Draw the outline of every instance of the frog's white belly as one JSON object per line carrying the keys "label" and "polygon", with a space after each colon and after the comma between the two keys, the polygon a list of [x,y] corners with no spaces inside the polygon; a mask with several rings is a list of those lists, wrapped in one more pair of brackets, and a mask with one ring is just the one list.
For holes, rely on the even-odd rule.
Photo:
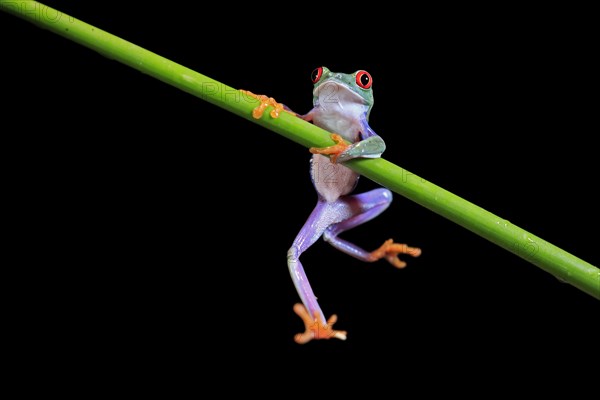
{"label": "frog's white belly", "polygon": [[350,193],[355,187],[360,176],[355,172],[339,163],[337,164],[332,163],[328,157],[318,154],[314,154],[311,160],[311,178],[316,189],[322,198],[329,202],[333,202],[343,195]]}
{"label": "frog's white belly", "polygon": [[332,133],[337,133],[353,144],[359,139],[360,125],[358,122],[360,115],[364,114],[364,106],[356,104],[349,104],[342,106],[338,103],[330,103],[325,107],[321,102],[318,113],[314,117],[314,124]]}
{"label": "frog's white belly", "polygon": [[[328,95],[319,97],[316,107],[313,123],[329,132],[338,134],[351,143],[357,142],[360,138],[360,118],[366,113],[366,107],[362,102],[358,102],[354,94],[345,90],[330,91]],[[331,162],[328,157],[321,155],[313,155],[311,162],[311,174],[314,185],[318,193],[329,202],[335,201],[341,196],[348,194],[355,188],[359,175],[341,164]]]}

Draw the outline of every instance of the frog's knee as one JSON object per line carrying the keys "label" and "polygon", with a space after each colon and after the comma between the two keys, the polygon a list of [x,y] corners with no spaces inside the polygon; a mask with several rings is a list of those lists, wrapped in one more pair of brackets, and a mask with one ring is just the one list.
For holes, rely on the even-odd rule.
{"label": "frog's knee", "polygon": [[297,261],[299,257],[300,252],[297,246],[291,246],[287,253],[287,258],[288,262],[291,261]]}
{"label": "frog's knee", "polygon": [[323,234],[323,240],[328,243],[329,243],[333,242],[336,237],[336,234],[329,228],[325,230]]}
{"label": "frog's knee", "polygon": [[389,189],[383,188],[378,188],[379,192],[378,194],[381,199],[385,202],[391,202],[393,198],[393,194],[392,193]]}

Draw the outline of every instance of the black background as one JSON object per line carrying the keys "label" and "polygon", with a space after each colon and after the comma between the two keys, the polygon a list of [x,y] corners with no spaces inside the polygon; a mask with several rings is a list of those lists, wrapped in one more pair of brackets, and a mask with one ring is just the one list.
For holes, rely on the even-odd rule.
{"label": "black background", "polygon": [[[26,211],[18,213],[23,222],[18,238],[29,242],[21,256],[24,265],[41,255],[45,268],[30,279],[58,281],[35,310],[45,326],[80,344],[81,354],[109,354],[116,365],[210,364],[231,361],[225,368],[253,366],[260,358],[270,365],[312,363],[316,371],[344,368],[338,361],[361,354],[404,367],[422,361],[451,366],[457,358],[471,365],[489,365],[501,359],[553,358],[554,352],[580,355],[590,351],[589,339],[598,333],[598,301],[520,258],[397,194],[384,215],[344,235],[371,250],[389,238],[423,248],[423,255],[399,272],[386,263],[363,264],[319,241],[301,257],[325,314],[338,314],[338,328],[348,330],[348,341],[320,341],[298,346],[292,336],[304,328],[291,307],[298,299],[286,267],[286,252],[317,201],[308,173],[309,151],[283,137],[54,34],[0,12],[2,133],[16,142],[5,149],[16,159],[7,170],[9,177],[20,175],[9,195]],[[369,123],[388,144],[383,157],[597,266],[597,232],[597,110],[589,99],[592,75],[585,23],[537,12],[493,18],[486,12],[473,19],[456,10],[403,11],[392,26],[357,11],[345,16],[303,10],[303,23],[292,22],[282,10],[279,18],[251,18],[243,11],[204,9],[187,5],[127,5],[98,1],[47,1],[49,5],[230,86],[272,96],[303,114],[312,107],[310,72],[320,64],[341,73],[364,69],[373,75],[375,103]],[[356,191],[378,187],[363,177]],[[370,31],[376,24],[388,30],[382,34]]]}

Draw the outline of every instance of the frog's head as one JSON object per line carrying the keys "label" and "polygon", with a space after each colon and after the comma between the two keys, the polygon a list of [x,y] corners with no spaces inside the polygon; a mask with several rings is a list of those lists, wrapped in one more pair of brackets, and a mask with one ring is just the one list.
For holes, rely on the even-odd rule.
{"label": "frog's head", "polygon": [[333,72],[324,66],[314,69],[311,75],[311,79],[314,84],[313,93],[313,102],[315,106],[320,105],[325,106],[329,103],[335,103],[342,107],[353,105],[360,105],[367,108],[367,118],[374,103],[372,88],[372,80],[371,76],[367,71],[359,70],[353,73],[349,74]]}

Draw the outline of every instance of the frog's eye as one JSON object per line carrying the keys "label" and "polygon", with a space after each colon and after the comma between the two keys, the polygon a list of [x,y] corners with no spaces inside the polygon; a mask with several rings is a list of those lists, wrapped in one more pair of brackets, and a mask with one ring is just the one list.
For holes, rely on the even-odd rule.
{"label": "frog's eye", "polygon": [[319,68],[314,69],[311,74],[311,79],[313,83],[315,83],[319,81],[322,76],[323,72],[323,68],[321,67],[317,67]]}
{"label": "frog's eye", "polygon": [[356,77],[356,81],[357,85],[364,89],[369,89],[372,85],[372,80],[371,75],[366,71],[362,70],[357,72]]}

